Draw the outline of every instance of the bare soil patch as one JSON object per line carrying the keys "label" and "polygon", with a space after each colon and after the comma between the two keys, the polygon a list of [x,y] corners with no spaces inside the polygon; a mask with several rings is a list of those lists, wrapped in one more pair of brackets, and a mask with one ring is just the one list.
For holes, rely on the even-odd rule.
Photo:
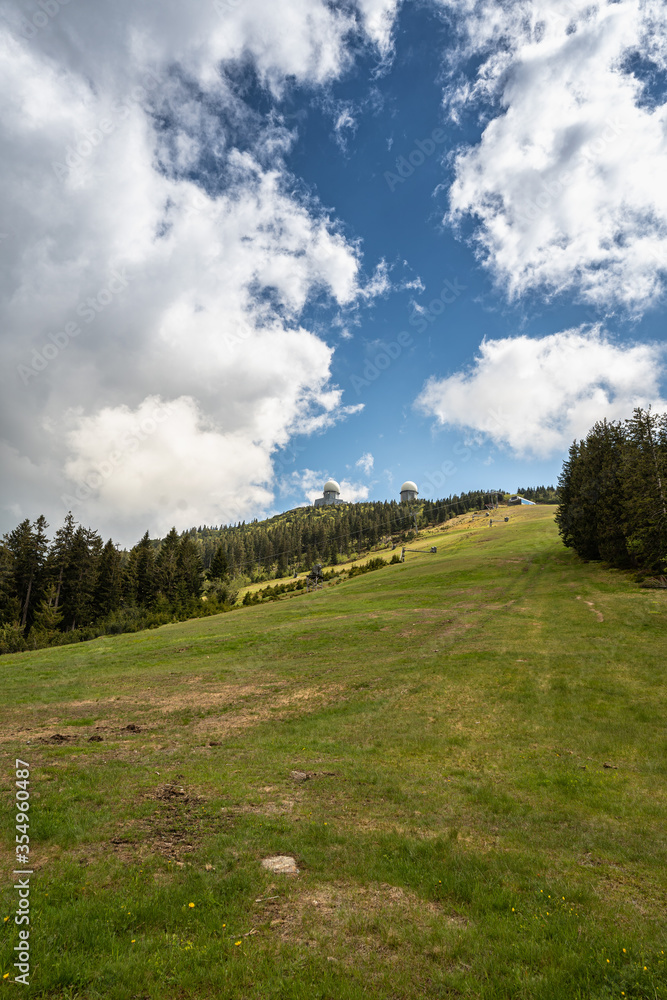
{"label": "bare soil patch", "polygon": [[[397,923],[407,921],[417,926],[424,926],[436,919],[460,930],[467,925],[466,919],[457,914],[449,913],[432,901],[422,899],[411,891],[385,883],[372,883],[368,886],[350,885],[342,882],[332,883],[300,889],[298,879],[288,897],[265,898],[258,902],[258,915],[257,926],[264,924],[262,933],[275,934],[280,940],[292,943],[310,944],[338,951],[340,942],[349,939],[350,934],[354,933],[355,947],[343,960],[355,962],[354,953],[360,948],[371,953],[385,948],[387,936],[391,937],[392,929]],[[277,887],[269,886],[267,895]]]}

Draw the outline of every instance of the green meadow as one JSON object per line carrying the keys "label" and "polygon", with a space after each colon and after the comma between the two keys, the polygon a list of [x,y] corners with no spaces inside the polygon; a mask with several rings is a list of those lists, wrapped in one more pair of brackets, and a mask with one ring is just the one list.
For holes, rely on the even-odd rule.
{"label": "green meadow", "polygon": [[[0,983],[23,996],[65,998],[198,998],[340,1000],[419,998],[651,998],[667,997],[667,749],[665,676],[667,591],[642,590],[631,575],[579,560],[557,537],[553,507],[511,508],[509,523],[460,517],[445,530],[420,535],[404,562],[311,592],[205,619],[0,659],[2,770]],[[18,928],[14,922],[15,757],[30,764],[31,986],[12,983]],[[275,874],[260,863],[276,854],[294,857],[299,874]]]}

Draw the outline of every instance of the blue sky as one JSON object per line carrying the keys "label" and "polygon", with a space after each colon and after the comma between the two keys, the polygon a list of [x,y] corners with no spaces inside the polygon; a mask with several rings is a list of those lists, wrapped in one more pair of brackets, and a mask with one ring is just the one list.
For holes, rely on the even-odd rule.
{"label": "blue sky", "polygon": [[44,511],[54,528],[71,506],[77,518],[128,545],[143,533],[259,517],[311,501],[329,476],[337,478],[347,499],[396,498],[403,479],[415,479],[423,496],[555,482],[569,443],[602,417],[622,419],[638,404],[665,409],[664,284],[667,268],[666,12],[662,3],[515,0],[501,6],[486,0],[363,0],[339,5],[313,0],[219,0],[191,5],[187,19],[176,4],[58,6],[46,17],[38,6],[2,4],[3,88],[11,97],[3,115],[2,239],[3,381],[1,529]]}

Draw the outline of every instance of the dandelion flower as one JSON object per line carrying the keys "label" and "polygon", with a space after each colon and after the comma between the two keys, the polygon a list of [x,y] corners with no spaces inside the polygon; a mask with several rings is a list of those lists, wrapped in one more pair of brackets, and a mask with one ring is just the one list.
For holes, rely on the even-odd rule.
{"label": "dandelion flower", "polygon": [[237,946],[241,945],[241,940],[235,942],[235,946]]}
{"label": "dandelion flower", "polygon": [[622,949],[623,953],[626,953],[626,949],[624,948]]}
{"label": "dandelion flower", "polygon": [[194,908],[195,906],[196,905],[192,902],[191,902],[187,905],[189,905],[189,908]]}
{"label": "dandelion flower", "polygon": [[512,912],[515,912],[515,908],[513,906],[512,908]]}
{"label": "dandelion flower", "polygon": [[10,974],[8,973],[7,973],[3,975],[3,979],[4,979],[8,978]]}
{"label": "dandelion flower", "polygon": [[132,939],[131,942],[131,943],[135,943],[136,941],[136,939]]}
{"label": "dandelion flower", "polygon": [[5,924],[10,918],[11,917],[7,916],[4,919]]}
{"label": "dandelion flower", "polygon": [[647,971],[647,967],[645,966],[643,967],[644,971]]}

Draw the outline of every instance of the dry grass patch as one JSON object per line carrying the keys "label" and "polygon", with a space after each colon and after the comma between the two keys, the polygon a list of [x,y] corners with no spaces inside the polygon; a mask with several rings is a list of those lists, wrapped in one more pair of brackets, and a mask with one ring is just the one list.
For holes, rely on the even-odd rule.
{"label": "dry grass patch", "polygon": [[[284,942],[315,946],[349,964],[355,964],[361,952],[367,954],[399,950],[408,952],[412,946],[401,932],[400,927],[409,926],[411,930],[422,928],[426,931],[436,923],[458,933],[467,926],[467,920],[459,914],[448,912],[434,902],[422,899],[414,892],[386,883],[370,883],[364,886],[338,882],[301,887],[297,882],[287,896],[263,900],[258,905],[256,926]],[[354,939],[354,949],[348,949],[345,943]],[[267,896],[277,888],[272,884],[266,891]]]}

